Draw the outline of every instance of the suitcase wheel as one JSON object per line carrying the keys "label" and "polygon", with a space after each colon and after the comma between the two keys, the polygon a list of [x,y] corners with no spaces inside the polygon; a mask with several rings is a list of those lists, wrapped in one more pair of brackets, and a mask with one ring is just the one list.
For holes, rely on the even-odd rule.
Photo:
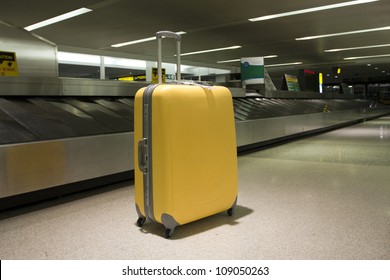
{"label": "suitcase wheel", "polygon": [[145,223],[146,219],[145,217],[142,217],[138,218],[138,219],[136,223],[137,223],[137,226],[142,227],[143,224]]}
{"label": "suitcase wheel", "polygon": [[234,212],[233,206],[232,208],[228,209],[227,212],[228,216],[232,216]]}
{"label": "suitcase wheel", "polygon": [[175,230],[166,228],[164,234],[165,234],[165,238],[169,238],[173,235],[173,231]]}

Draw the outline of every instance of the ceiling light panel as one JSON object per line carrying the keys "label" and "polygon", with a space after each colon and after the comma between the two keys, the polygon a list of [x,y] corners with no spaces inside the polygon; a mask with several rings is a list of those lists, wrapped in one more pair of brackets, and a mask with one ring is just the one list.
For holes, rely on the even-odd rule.
{"label": "ceiling light panel", "polygon": [[[121,43],[111,45],[111,47],[115,47],[116,48],[125,46],[135,44],[151,41],[156,40],[156,36],[152,36],[154,37],[150,37],[142,39],[135,40]],[[178,32],[175,32],[176,34],[181,35],[187,34],[186,32],[182,31]]]}
{"label": "ceiling light panel", "polygon": [[366,49],[375,48],[386,47],[390,47],[390,44],[383,44],[379,45],[363,46],[358,47],[342,48],[336,49],[332,49],[324,50],[324,52],[335,52],[346,51],[353,50]]}
{"label": "ceiling light panel", "polygon": [[231,60],[217,61],[217,63],[225,63],[238,62],[242,60],[240,59],[231,59]]}
{"label": "ceiling light panel", "polygon": [[241,48],[241,46],[232,46],[228,47],[220,48],[205,50],[192,52],[186,53],[181,54],[181,56],[185,56],[199,54],[207,53],[212,52],[216,52],[220,51],[236,49]]}
{"label": "ceiling light panel", "polygon": [[84,7],[61,15],[42,21],[31,25],[24,28],[25,30],[30,31],[46,26],[62,21],[87,13],[92,11],[91,9],[85,8]]}
{"label": "ceiling light panel", "polygon": [[293,62],[289,63],[285,63],[277,64],[265,65],[265,67],[273,67],[286,66],[299,65],[304,63],[302,62]]}
{"label": "ceiling light panel", "polygon": [[343,59],[345,60],[354,60],[361,59],[376,58],[386,57],[390,57],[390,54],[383,54],[381,55],[373,55],[367,56],[353,57],[349,57]]}
{"label": "ceiling light panel", "polygon": [[270,20],[271,19],[290,16],[302,14],[315,12],[332,9],[340,8],[355,5],[364,4],[378,1],[380,0],[354,0],[356,1],[351,1],[334,4],[316,7],[299,10],[282,13],[264,16],[249,19],[249,21],[255,22],[258,21]]}
{"label": "ceiling light panel", "polygon": [[137,40],[126,42],[115,44],[110,46],[113,47],[117,48],[122,47],[128,45],[136,44],[144,42],[151,41],[156,39],[155,35],[154,37],[151,37]]}
{"label": "ceiling light panel", "polygon": [[369,29],[358,30],[345,32],[328,34],[319,35],[303,37],[299,38],[295,38],[295,40],[308,40],[324,38],[329,37],[342,36],[355,34],[371,32],[384,31],[390,30],[390,26],[384,26],[386,27],[382,27]]}

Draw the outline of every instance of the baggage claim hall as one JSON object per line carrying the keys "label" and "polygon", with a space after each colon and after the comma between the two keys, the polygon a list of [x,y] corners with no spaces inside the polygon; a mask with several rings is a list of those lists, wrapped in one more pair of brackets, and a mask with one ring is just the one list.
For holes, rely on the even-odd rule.
{"label": "baggage claim hall", "polygon": [[[385,0],[245,1],[181,1],[83,0],[77,1],[13,0],[0,9],[0,259],[5,260],[254,260],[390,260],[390,2]],[[168,141],[166,150],[154,149],[133,137],[138,128],[135,95],[140,89],[157,83],[159,69],[164,83],[174,86],[178,78],[183,87],[196,87],[210,95],[216,88],[225,87],[230,93],[232,122],[236,132],[217,143],[211,139],[200,147],[197,139],[208,139],[192,121],[184,124],[188,141]],[[216,149],[233,140],[237,164],[237,177],[231,171],[215,175],[207,188],[203,185],[192,189],[194,210],[182,214],[191,215],[210,206],[194,199],[210,195],[209,202],[219,201],[211,195],[218,182],[229,181],[238,188],[238,198],[234,207],[177,226],[171,235],[158,220],[140,218],[135,191],[137,171],[144,180],[145,212],[157,207],[158,165],[157,152],[162,151],[170,157],[178,146],[191,152],[180,153],[168,175],[174,177],[183,169],[190,174],[178,184],[183,187],[203,177],[202,168],[218,168],[235,162],[226,153],[216,158],[212,153],[197,164],[192,156],[210,148]],[[162,37],[162,68],[157,65],[158,46],[155,32],[171,30],[176,39]],[[141,164],[154,160],[153,194],[146,188],[151,170]],[[200,108],[196,113],[203,126],[211,126],[212,119],[207,119]],[[173,127],[173,121],[167,121],[152,130],[164,131]],[[177,118],[183,123],[192,111],[182,108]],[[224,120],[212,127],[214,136],[225,129]],[[168,105],[160,110],[167,114],[180,108]],[[172,195],[161,191],[170,200]],[[211,108],[220,106],[211,102]]]}

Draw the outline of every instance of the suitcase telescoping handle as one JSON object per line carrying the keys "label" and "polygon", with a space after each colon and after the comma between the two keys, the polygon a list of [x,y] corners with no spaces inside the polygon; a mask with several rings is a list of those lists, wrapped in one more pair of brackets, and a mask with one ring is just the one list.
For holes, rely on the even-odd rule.
{"label": "suitcase telescoping handle", "polygon": [[176,80],[181,80],[181,72],[180,67],[181,63],[180,58],[180,49],[181,35],[170,31],[160,31],[156,33],[156,37],[158,44],[158,59],[157,63],[158,73],[158,83],[162,83],[162,39],[163,37],[168,38],[172,38],[176,39],[176,45],[177,65],[177,75]]}

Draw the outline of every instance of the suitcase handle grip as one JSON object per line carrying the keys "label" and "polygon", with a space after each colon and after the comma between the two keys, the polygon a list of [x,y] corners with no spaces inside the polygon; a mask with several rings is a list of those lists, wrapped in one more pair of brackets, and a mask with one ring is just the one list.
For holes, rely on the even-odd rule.
{"label": "suitcase handle grip", "polygon": [[170,31],[160,31],[156,33],[156,37],[158,44],[158,56],[157,60],[158,76],[158,83],[161,84],[162,82],[162,39],[163,37],[176,39],[176,46],[177,66],[177,75],[176,80],[181,80],[181,72],[180,65],[181,67],[180,54],[180,49],[181,35]]}
{"label": "suitcase handle grip", "polygon": [[173,32],[171,31],[160,31],[156,33],[157,40],[159,38],[165,37],[169,38],[173,38],[179,40],[181,39],[181,35]]}
{"label": "suitcase handle grip", "polygon": [[138,166],[141,172],[142,171],[143,173],[147,173],[147,140],[145,137],[138,142]]}

